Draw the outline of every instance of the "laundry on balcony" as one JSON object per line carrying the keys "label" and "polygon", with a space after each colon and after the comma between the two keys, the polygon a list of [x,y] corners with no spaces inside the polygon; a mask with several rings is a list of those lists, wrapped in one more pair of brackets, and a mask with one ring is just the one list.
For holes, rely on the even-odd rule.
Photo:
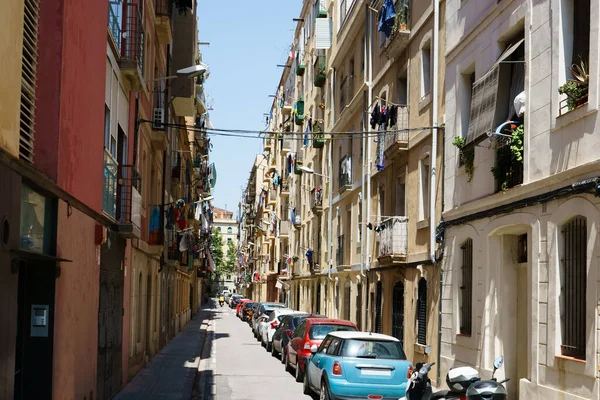
{"label": "laundry on balcony", "polygon": [[394,25],[396,17],[396,12],[393,0],[385,0],[379,12],[379,18],[378,31],[384,33],[387,38],[389,38],[392,32]]}

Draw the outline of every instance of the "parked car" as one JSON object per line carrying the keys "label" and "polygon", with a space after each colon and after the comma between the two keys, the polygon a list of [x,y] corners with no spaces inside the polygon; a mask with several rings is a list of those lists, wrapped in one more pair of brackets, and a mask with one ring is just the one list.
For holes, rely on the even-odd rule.
{"label": "parked car", "polygon": [[412,365],[406,358],[404,351],[398,339],[387,335],[366,332],[334,331],[329,333],[319,346],[311,344],[311,354],[306,363],[303,388],[305,394],[319,393],[321,399],[342,398],[371,398],[398,399],[405,396],[407,383],[412,371]]}
{"label": "parked car", "polygon": [[229,299],[228,303],[230,307],[231,308],[235,308],[237,304],[238,301],[239,303],[239,300],[244,299],[244,296],[237,294],[233,294]]}
{"label": "parked car", "polygon": [[306,362],[311,355],[311,346],[315,345],[319,346],[324,338],[331,332],[342,331],[358,331],[357,325],[349,321],[337,319],[319,318],[305,318],[295,330],[286,348],[287,355],[286,360],[286,370],[291,372],[294,369],[297,382],[302,382]]}
{"label": "parked car", "polygon": [[251,314],[252,308],[255,304],[255,302],[251,301],[247,302],[245,302],[242,307],[240,313],[240,317],[243,321],[248,322],[251,317]]}
{"label": "parked car", "polygon": [[259,328],[261,344],[265,346],[266,351],[270,352],[272,345],[272,339],[274,334],[278,327],[280,322],[286,315],[295,313],[295,311],[291,309],[285,308],[277,308],[272,311],[268,319],[264,321],[259,323]]}
{"label": "parked car", "polygon": [[255,336],[258,340],[260,338],[258,328],[258,318],[264,314],[266,310],[272,310],[278,308],[285,308],[285,304],[277,303],[263,302],[257,306],[253,316],[252,323],[252,329]]}
{"label": "parked car", "polygon": [[241,313],[243,306],[247,303],[253,301],[249,299],[242,299],[244,300],[240,300],[236,307],[236,316],[241,319],[242,319],[242,315]]}
{"label": "parked car", "polygon": [[273,336],[272,341],[271,354],[275,357],[280,356],[281,363],[284,364],[286,359],[286,348],[293,333],[297,326],[307,317],[316,318],[327,318],[324,316],[300,312],[296,313],[284,316]]}

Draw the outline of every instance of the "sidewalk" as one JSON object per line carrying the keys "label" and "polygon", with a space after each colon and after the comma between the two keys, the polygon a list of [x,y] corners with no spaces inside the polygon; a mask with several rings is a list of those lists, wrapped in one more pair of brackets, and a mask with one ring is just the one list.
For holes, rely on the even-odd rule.
{"label": "sidewalk", "polygon": [[209,301],[209,303],[205,304],[192,319],[150,362],[144,369],[115,396],[114,400],[190,400],[200,363],[202,348],[206,338],[213,312],[213,301]]}

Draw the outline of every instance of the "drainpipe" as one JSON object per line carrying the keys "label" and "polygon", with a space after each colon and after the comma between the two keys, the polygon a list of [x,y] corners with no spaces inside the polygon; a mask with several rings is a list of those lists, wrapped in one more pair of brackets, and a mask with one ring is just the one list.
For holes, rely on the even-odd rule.
{"label": "drainpipe", "polygon": [[[333,196],[332,197],[333,187],[333,170],[332,166],[333,154],[333,140],[330,140],[329,147],[328,173],[329,181],[329,200],[328,227],[328,254],[329,258],[328,263],[328,279],[331,280],[332,256],[332,250],[333,246],[332,241],[332,224],[333,206],[332,202]],[[331,103],[331,109],[335,122],[335,101],[334,97],[335,77],[335,69],[330,67],[331,77],[330,83]]]}
{"label": "drainpipe", "polygon": [[[365,249],[366,225],[365,221],[366,211],[366,189],[365,185],[366,149],[367,134],[363,131],[362,138],[362,145],[361,176],[361,199],[360,203],[361,207],[361,214],[360,227],[362,240],[361,241],[360,275],[364,277],[365,255]],[[368,18],[369,20],[369,6],[368,2],[365,6],[365,26],[363,54],[363,60],[367,60],[367,44],[366,39],[369,33],[368,31],[369,27]],[[364,120],[367,126],[370,126],[368,119],[368,107],[371,105],[367,103],[367,93],[363,91],[363,106]],[[366,85],[368,85],[367,76],[367,69],[365,65],[363,69],[363,80]],[[365,129],[364,123],[362,129]]]}
{"label": "drainpipe", "polygon": [[438,126],[438,61],[439,39],[439,0],[434,0],[434,23],[433,34],[434,38],[433,45],[433,76],[432,99],[432,137],[431,154],[430,201],[430,211],[429,215],[430,221],[430,256],[431,260],[435,265],[435,236],[436,226],[434,222],[436,215],[436,192],[437,158],[437,140],[439,131]]}
{"label": "drainpipe", "polygon": [[[368,28],[368,37],[369,35],[368,46],[368,72],[369,76],[368,83],[368,103],[370,108],[372,103],[373,89],[373,79],[372,56],[372,44],[373,40],[372,29],[372,12],[370,8],[367,8]],[[371,199],[371,151],[372,139],[370,136],[372,129],[369,123],[367,131],[369,134],[366,151],[367,152],[366,177],[366,198],[367,202],[366,207],[366,221],[370,221]],[[371,236],[371,230],[366,229],[366,270],[370,271],[371,254],[370,256],[371,244],[370,240]]]}
{"label": "drainpipe", "polygon": [[[431,155],[430,202],[430,255],[434,268],[436,264],[435,249],[436,227],[435,223],[436,219],[436,186],[437,164],[437,141],[439,132],[438,125],[438,65],[439,59],[438,55],[439,51],[439,0],[434,0],[433,55],[433,76],[432,99],[432,146]],[[439,302],[438,306],[439,310],[438,331],[437,368],[437,385],[439,386],[440,382],[441,342],[442,302],[443,272],[440,264],[440,281]]]}

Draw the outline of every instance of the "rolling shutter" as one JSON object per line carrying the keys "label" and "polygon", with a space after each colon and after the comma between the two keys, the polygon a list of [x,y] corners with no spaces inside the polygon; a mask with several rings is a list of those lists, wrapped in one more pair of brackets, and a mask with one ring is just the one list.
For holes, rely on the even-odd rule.
{"label": "rolling shutter", "polygon": [[315,21],[315,37],[316,35],[315,44],[315,49],[330,49],[332,42],[332,18],[317,18]]}
{"label": "rolling shutter", "polygon": [[35,95],[36,87],[36,76],[38,52],[38,39],[39,0],[24,0],[24,9],[23,41],[22,58],[22,76],[21,99],[20,128],[19,155],[22,160],[33,163],[34,151],[35,121],[35,113],[36,99]]}

